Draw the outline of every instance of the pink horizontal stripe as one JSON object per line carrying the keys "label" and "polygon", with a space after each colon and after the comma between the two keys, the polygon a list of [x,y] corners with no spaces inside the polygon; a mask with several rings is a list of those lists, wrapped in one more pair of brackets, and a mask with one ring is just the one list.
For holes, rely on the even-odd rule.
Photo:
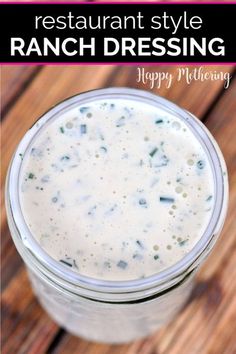
{"label": "pink horizontal stripe", "polygon": [[145,66],[150,65],[168,65],[170,66],[183,65],[187,66],[188,65],[192,66],[197,65],[222,65],[220,66],[232,65],[236,66],[236,62],[204,62],[175,62],[171,63],[165,62],[148,62],[150,63],[136,62],[135,63],[127,62],[122,63],[116,62],[108,62],[110,63],[102,62],[91,63],[85,62],[70,62],[72,63],[66,62],[55,63],[53,62],[22,62],[10,62],[12,63],[4,62],[0,62],[0,65],[27,65],[32,66],[37,65],[50,66],[60,66],[64,65],[69,66],[78,66],[85,65],[89,66],[106,65],[117,65],[122,66],[141,65]]}
{"label": "pink horizontal stripe", "polygon": [[120,0],[119,2],[117,1],[112,2],[114,1],[93,2],[77,1],[71,2],[73,1],[65,1],[59,2],[61,1],[31,1],[27,2],[17,1],[19,2],[14,1],[2,2],[0,0],[0,5],[9,4],[15,5],[18,4],[66,4],[64,5],[70,4],[68,5],[77,4],[89,4],[87,5],[99,4],[103,5],[104,4],[132,4],[136,5],[141,4],[147,5],[145,4],[166,5],[197,5],[209,5],[207,4],[218,5],[231,4],[235,5],[236,1],[230,1],[230,0],[225,2],[221,1],[204,1],[199,3],[198,1],[191,2],[187,1],[170,2],[170,3],[166,2],[162,2],[146,1],[137,2],[137,1],[132,2],[130,1],[124,1]]}

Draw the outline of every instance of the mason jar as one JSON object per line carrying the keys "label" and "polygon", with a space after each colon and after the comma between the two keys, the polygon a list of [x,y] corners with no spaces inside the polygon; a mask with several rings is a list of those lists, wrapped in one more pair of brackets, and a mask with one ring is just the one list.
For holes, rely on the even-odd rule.
{"label": "mason jar", "polygon": [[[31,127],[20,142],[12,159],[9,168],[6,183],[6,207],[9,226],[14,243],[26,266],[33,289],[41,305],[52,318],[62,327],[73,334],[94,341],[112,343],[120,343],[129,342],[149,335],[168,322],[179,312],[186,302],[193,287],[195,275],[211,251],[221,231],[226,214],[228,198],[228,185],[226,167],[220,149],[212,136],[202,123],[190,113],[171,102],[163,98],[141,90],[126,88],[107,88],[82,93],[67,99],[50,109]],[[19,197],[19,178],[22,166],[22,160],[18,156],[26,153],[33,139],[37,139],[37,135],[47,124],[51,120],[80,104],[85,104],[100,99],[113,99],[121,98],[147,103],[173,114],[185,122],[193,132],[203,148],[209,160],[213,176],[215,197],[213,211],[208,226],[200,239],[190,252],[172,266],[156,274],[141,279],[121,281],[100,280],[82,275],[65,266],[48,255],[42,248],[31,233],[24,220]]]}

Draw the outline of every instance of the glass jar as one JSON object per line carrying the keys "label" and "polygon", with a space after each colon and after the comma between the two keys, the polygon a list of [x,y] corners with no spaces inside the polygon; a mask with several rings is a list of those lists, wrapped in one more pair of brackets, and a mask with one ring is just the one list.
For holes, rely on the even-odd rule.
{"label": "glass jar", "polygon": [[[29,130],[22,139],[12,159],[9,169],[6,184],[6,207],[9,226],[12,237],[18,251],[25,262],[34,291],[41,304],[51,317],[61,326],[75,335],[81,336],[87,339],[100,342],[117,343],[128,342],[148,335],[172,319],[183,306],[191,291],[195,274],[212,249],[222,228],[226,214],[228,198],[228,185],[226,167],[221,153],[217,144],[209,132],[202,123],[191,114],[165,99],[145,91],[126,88],[110,88],[86,92],[67,99],[46,112]],[[201,238],[191,251],[182,259],[172,266],[152,276],[141,279],[126,281],[106,281],[90,278],[79,274],[53,259],[42,249],[28,229],[23,217],[19,200],[19,179],[22,163],[20,156],[26,152],[32,140],[44,126],[64,112],[80,104],[86,104],[98,99],[110,99],[122,98],[144,102],[162,109],[173,114],[185,122],[196,136],[207,154],[212,170],[214,178],[215,202],[211,218],[207,228]]]}

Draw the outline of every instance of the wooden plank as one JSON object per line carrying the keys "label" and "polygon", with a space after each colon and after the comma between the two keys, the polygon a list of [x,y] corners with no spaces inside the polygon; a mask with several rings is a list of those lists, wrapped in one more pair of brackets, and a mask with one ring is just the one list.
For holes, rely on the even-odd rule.
{"label": "wooden plank", "polygon": [[[12,151],[20,137],[36,118],[40,114],[50,105],[76,92],[95,87],[110,86],[114,85],[140,87],[135,81],[136,73],[133,67],[123,67],[117,68],[105,66],[107,67],[45,67],[36,78],[9,113],[4,123],[4,135],[9,138],[5,139],[4,164],[4,172]],[[22,312],[17,310],[17,297],[8,305],[16,316],[13,322],[10,316],[8,324],[12,332],[17,334],[17,338],[21,339],[4,350],[16,351],[24,349],[24,353],[32,353],[32,347],[37,348],[38,353],[44,353],[45,346],[41,351],[39,343],[43,343],[45,337],[47,346],[57,331],[57,327],[49,326],[42,333],[42,326],[46,321],[47,315],[41,312],[33,297],[27,299],[28,303]],[[195,84],[187,86],[176,81],[169,90],[164,87],[160,90],[155,91],[179,103],[184,107],[189,107],[193,106],[193,110],[203,116],[218,94],[222,87],[221,82],[201,83],[198,90]],[[152,351],[158,340],[158,349],[161,353],[162,348],[167,349],[183,329],[184,324],[203,306],[195,299],[188,308],[179,316],[178,320],[150,339],[127,346],[120,347],[121,352],[136,353],[141,350]],[[91,345],[85,350],[87,343],[66,335],[62,341],[63,347],[58,346],[55,350],[61,350],[66,344],[66,348],[77,348],[79,353],[85,351],[102,353],[107,352],[114,353],[115,346],[102,346]],[[223,243],[224,255],[230,258],[228,253],[232,245],[233,236],[232,229],[234,220],[232,215],[228,222],[229,237],[225,238]],[[19,287],[22,282],[23,271],[20,269],[4,291],[4,298],[7,299],[10,295],[12,290],[10,286],[13,280]],[[25,336],[25,328],[29,320],[33,323],[31,336]],[[213,262],[213,275],[221,262],[225,262],[224,256]],[[207,88],[209,94],[202,105],[202,91]],[[230,162],[232,159],[232,150],[231,145],[226,152]],[[162,70],[175,70],[175,67],[160,68]],[[4,253],[11,244],[4,240],[6,247]],[[18,119],[18,112],[22,113],[23,120]],[[7,342],[8,333],[2,338]],[[33,345],[32,338],[38,338]],[[191,94],[186,95],[186,90],[190,90]],[[228,124],[223,130],[228,132]],[[231,199],[231,208],[235,199]],[[10,264],[6,260],[5,267]],[[232,69],[225,66],[225,70]],[[45,92],[51,92],[47,96]],[[157,68],[150,68],[151,71]],[[14,132],[11,126],[15,127]],[[1,224],[5,225],[6,220]]]}
{"label": "wooden plank", "polygon": [[22,260],[15,247],[13,247],[12,240],[10,236],[9,230],[7,230],[7,237],[4,238],[5,242],[4,246],[2,246],[1,255],[1,284],[2,290],[6,287],[10,279],[15,276],[18,270],[22,265],[23,264]]}
{"label": "wooden plank", "polygon": [[13,105],[15,101],[22,93],[26,87],[34,77],[40,69],[40,67],[34,66],[26,66],[21,65],[17,66],[3,66],[1,72],[1,112],[5,112],[7,108],[9,109],[12,103]]}
{"label": "wooden plank", "polygon": [[17,353],[27,353],[44,354],[51,340],[51,334],[57,332],[57,325],[50,319],[39,305],[32,292],[25,269],[22,269],[18,275],[10,282],[7,288],[2,295],[2,313],[3,317],[2,346],[2,354]]}

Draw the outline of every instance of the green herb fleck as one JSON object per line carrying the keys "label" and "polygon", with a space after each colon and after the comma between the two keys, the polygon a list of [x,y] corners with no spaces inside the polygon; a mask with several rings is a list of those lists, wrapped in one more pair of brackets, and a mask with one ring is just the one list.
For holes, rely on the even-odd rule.
{"label": "green herb fleck", "polygon": [[22,161],[23,159],[23,154],[21,153],[19,153],[19,155],[21,159]]}
{"label": "green herb fleck", "polygon": [[88,111],[89,109],[89,107],[81,107],[79,110],[82,114]]}
{"label": "green herb fleck", "polygon": [[120,260],[117,264],[118,267],[123,269],[127,269],[126,268],[128,265],[128,263],[122,260]]}
{"label": "green herb fleck", "polygon": [[142,198],[139,200],[139,205],[144,206],[142,207],[147,207],[147,203],[146,199]]}
{"label": "green herb fleck", "polygon": [[65,131],[63,127],[60,127],[60,131],[63,135]]}
{"label": "green herb fleck", "polygon": [[88,211],[88,215],[93,216],[95,212],[95,211],[97,208],[97,206],[95,205]]}
{"label": "green herb fleck", "polygon": [[109,261],[105,261],[104,263],[104,267],[110,269],[111,269],[111,263]]}
{"label": "green herb fleck", "polygon": [[118,119],[116,123],[116,127],[121,127],[125,125],[125,118],[123,115],[122,117]]}
{"label": "green herb fleck", "polygon": [[205,166],[205,162],[203,160],[199,160],[197,163],[197,168],[199,169],[203,169]]}
{"label": "green herb fleck", "polygon": [[75,260],[73,260],[73,266],[78,269],[78,266]]}
{"label": "green herb fleck", "polygon": [[156,153],[158,150],[158,149],[156,146],[149,154],[152,158]]}
{"label": "green herb fleck", "polygon": [[73,265],[68,262],[64,260],[60,259],[59,261],[64,264],[70,267],[73,267],[71,266]]}
{"label": "green herb fleck", "polygon": [[155,121],[155,124],[159,124],[163,123],[163,119],[159,119]]}
{"label": "green herb fleck", "polygon": [[154,260],[158,260],[159,259],[159,255],[154,255],[153,259],[154,257]]}
{"label": "green herb fleck", "polygon": [[34,179],[35,175],[33,173],[29,173],[28,175],[28,179]]}
{"label": "green herb fleck", "polygon": [[133,254],[132,258],[138,260],[138,261],[143,259],[143,256],[140,254],[137,253]]}
{"label": "green herb fleck", "polygon": [[141,241],[137,240],[136,241],[137,245],[141,248],[143,249],[144,247]]}
{"label": "green herb fleck", "polygon": [[160,167],[167,166],[167,165],[169,161],[169,160],[166,155],[162,155],[160,159],[157,164],[155,164],[156,167]]}
{"label": "green herb fleck", "polygon": [[66,155],[61,157],[61,161],[65,161],[70,159],[70,157]]}
{"label": "green herb fleck", "polygon": [[161,195],[160,200],[160,202],[173,203],[174,203],[175,199],[174,201],[174,198],[168,197],[162,197]]}
{"label": "green herb fleck", "polygon": [[80,124],[80,130],[81,134],[86,134],[87,132],[87,125],[86,124],[82,124],[81,126]]}
{"label": "green herb fleck", "polygon": [[187,241],[188,240],[182,240],[184,241],[179,241],[178,243],[180,247],[184,246]]}

